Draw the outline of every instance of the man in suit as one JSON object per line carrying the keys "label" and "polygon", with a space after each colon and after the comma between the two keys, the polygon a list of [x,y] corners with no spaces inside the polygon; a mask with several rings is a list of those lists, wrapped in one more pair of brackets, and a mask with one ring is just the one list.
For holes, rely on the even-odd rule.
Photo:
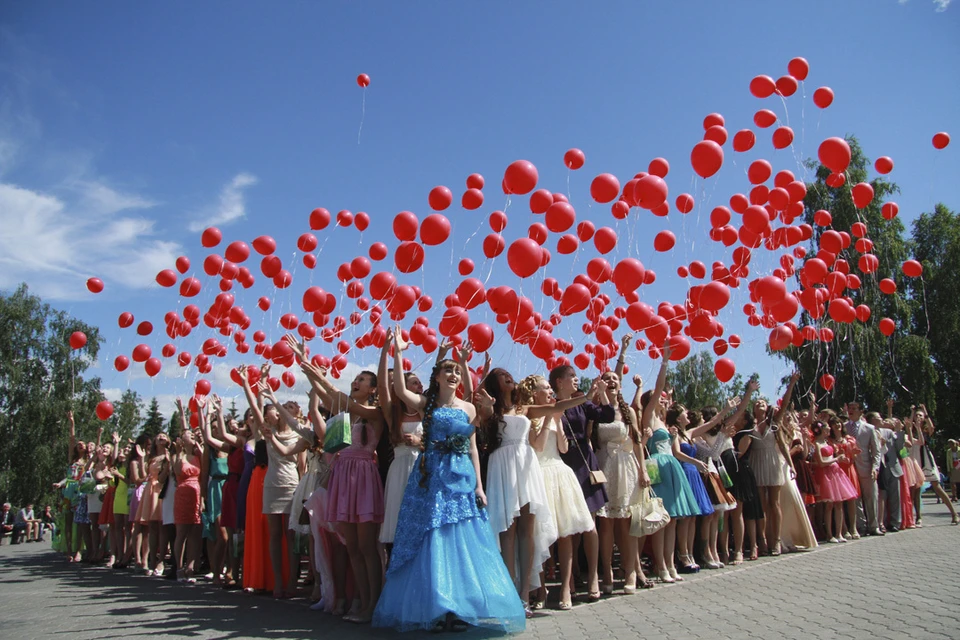
{"label": "man in suit", "polygon": [[880,442],[876,429],[864,420],[861,406],[858,401],[847,402],[846,409],[849,419],[845,426],[846,433],[854,438],[861,452],[855,456],[854,463],[860,480],[861,492],[860,507],[862,510],[867,534],[874,536],[883,534],[879,529],[877,514],[877,481],[881,461]]}
{"label": "man in suit", "polygon": [[867,414],[867,420],[876,430],[880,437],[882,460],[878,480],[879,497],[878,506],[879,515],[878,519],[881,524],[887,522],[886,531],[890,533],[897,533],[901,527],[900,478],[904,474],[900,461],[899,453],[905,443],[905,435],[902,431],[895,431],[885,424],[878,413],[872,411]]}

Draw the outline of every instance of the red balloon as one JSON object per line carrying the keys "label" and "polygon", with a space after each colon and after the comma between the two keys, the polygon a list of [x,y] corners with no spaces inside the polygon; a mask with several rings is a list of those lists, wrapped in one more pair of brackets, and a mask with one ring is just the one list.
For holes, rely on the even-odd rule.
{"label": "red balloon", "polygon": [[809,64],[805,58],[797,57],[790,60],[788,64],[788,73],[794,78],[799,81],[805,80],[809,72]]}
{"label": "red balloon", "polygon": [[370,247],[368,254],[372,260],[379,261],[385,258],[388,252],[388,250],[385,244],[381,242],[375,242]]}
{"label": "red balloon", "polygon": [[86,285],[89,291],[96,294],[101,292],[104,287],[104,282],[99,278],[93,277],[86,280]]}
{"label": "red balloon", "polygon": [[719,358],[714,365],[714,371],[717,378],[720,382],[725,383],[732,379],[736,372],[735,364],[728,358]]}
{"label": "red balloon", "polygon": [[504,185],[512,194],[524,195],[530,192],[535,188],[539,178],[538,172],[536,168],[531,162],[524,160],[517,160],[509,165],[505,171],[504,180]]}
{"label": "red balloon", "polygon": [[475,210],[482,206],[484,199],[483,193],[480,189],[471,188],[464,192],[461,202],[464,209],[471,210]]}
{"label": "red balloon", "polygon": [[851,160],[851,151],[848,143],[842,138],[836,137],[832,137],[823,141],[818,150],[818,156],[821,163],[832,171],[838,174],[842,174],[847,168]]}
{"label": "red balloon", "polygon": [[789,75],[778,78],[776,82],[776,92],[780,95],[786,97],[792,96],[797,91],[798,87],[797,79]]}
{"label": "red balloon", "polygon": [[822,109],[829,107],[832,103],[834,99],[834,92],[828,87],[820,87],[813,93],[813,100],[816,106]]}
{"label": "red balloon", "polygon": [[749,87],[751,94],[758,98],[767,98],[775,92],[776,88],[775,81],[770,77],[766,75],[759,75],[751,80]]}
{"label": "red balloon", "polygon": [[411,241],[416,239],[417,230],[419,225],[419,221],[416,215],[408,211],[402,211],[395,216],[393,223],[393,230],[397,239],[403,241]]}
{"label": "red balloon", "polygon": [[217,227],[209,227],[202,232],[201,237],[201,242],[202,246],[209,248],[217,246],[222,241],[222,233]]}
{"label": "red balloon", "polygon": [[201,284],[199,280],[195,278],[187,278],[181,282],[180,291],[181,296],[186,297],[192,297],[197,295],[201,289]]}
{"label": "red balloon", "polygon": [[773,144],[776,149],[782,149],[791,145],[794,139],[794,135],[793,130],[789,127],[783,126],[776,129],[773,134],[772,139]]}
{"label": "red balloon", "polygon": [[299,250],[306,253],[314,251],[318,245],[318,239],[313,233],[304,233],[298,238],[297,245]]}
{"label": "red balloon", "polygon": [[894,162],[890,157],[886,156],[880,156],[875,162],[875,169],[878,173],[883,174],[888,174],[893,170],[894,166]]}
{"label": "red balloon", "polygon": [[114,411],[113,405],[108,401],[104,400],[99,403],[96,407],[95,413],[100,420],[104,421],[111,417]]}
{"label": "red balloon", "polygon": [[613,250],[616,246],[617,242],[617,237],[616,232],[611,228],[607,227],[603,227],[596,231],[593,238],[595,246],[599,253],[606,254]]}
{"label": "red balloon", "polygon": [[428,246],[433,246],[441,244],[447,240],[451,231],[451,226],[449,220],[441,214],[431,214],[424,219],[420,229],[420,237],[422,242]]}
{"label": "red balloon", "polygon": [[127,328],[133,325],[134,319],[134,315],[129,312],[124,312],[119,315],[118,322],[120,328]]}
{"label": "red balloon", "polygon": [[508,263],[512,271],[521,278],[525,278],[531,276],[540,268],[542,259],[542,250],[539,244],[529,238],[519,238],[512,243],[507,253]]}
{"label": "red balloon", "polygon": [[574,253],[579,247],[579,241],[576,235],[566,234],[558,238],[557,247],[558,254],[567,255]]}
{"label": "red balloon", "polygon": [[366,88],[370,83],[370,76],[365,73],[360,73],[357,78],[357,84],[362,88]]}
{"label": "red balloon", "polygon": [[754,123],[761,128],[767,128],[776,123],[777,117],[774,112],[766,109],[758,110],[754,115]]}
{"label": "red balloon", "polygon": [[564,157],[564,163],[567,168],[573,170],[578,170],[584,165],[585,159],[585,155],[580,149],[572,148],[565,152]]}
{"label": "red balloon", "polygon": [[176,261],[176,267],[179,273],[182,274],[186,273],[189,269],[191,264],[189,258],[185,256],[179,256]]}
{"label": "red balloon", "polygon": [[379,272],[372,277],[370,283],[370,295],[377,300],[382,300],[392,295],[396,291],[397,283],[395,276],[388,272]]}
{"label": "red balloon", "polygon": [[723,150],[716,142],[709,140],[705,140],[696,144],[691,153],[691,163],[695,172],[703,178],[708,178],[716,174],[723,164]]}
{"label": "red balloon", "polygon": [[144,364],[144,368],[149,377],[155,377],[159,373],[162,368],[162,365],[160,360],[156,358],[149,358]]}
{"label": "red balloon", "polygon": [[709,130],[712,126],[721,126],[721,127],[725,125],[725,121],[722,115],[718,113],[712,113],[705,116],[703,123],[703,127],[705,131]]}
{"label": "red balloon", "polygon": [[733,138],[733,147],[736,152],[744,152],[753,148],[756,138],[755,134],[749,129],[743,129],[736,133]]}
{"label": "red balloon", "polygon": [[668,161],[660,156],[650,161],[648,168],[648,173],[657,177],[664,178],[668,175],[670,167]]}
{"label": "red balloon", "polygon": [[895,331],[896,327],[895,323],[892,319],[888,318],[883,318],[879,323],[879,329],[883,335],[888,337],[892,335]]}
{"label": "red balloon", "polygon": [[289,287],[292,282],[292,275],[288,270],[282,269],[273,279],[274,286],[278,288],[283,289]]}
{"label": "red balloon", "polygon": [[770,177],[772,173],[772,167],[768,161],[762,159],[752,162],[748,168],[748,179],[751,184],[757,185],[766,182]]}
{"label": "red balloon", "polygon": [[148,321],[143,321],[138,325],[137,329],[137,333],[142,336],[146,336],[151,334],[153,330],[153,325]]}
{"label": "red balloon", "polygon": [[86,345],[87,341],[87,336],[82,332],[78,331],[73,333],[72,333],[69,339],[69,343],[72,349],[77,350],[81,348]]}
{"label": "red balloon", "polygon": [[561,296],[559,311],[561,315],[569,315],[583,311],[589,306],[591,297],[589,289],[581,283],[573,283],[566,288]]}
{"label": "red balloon", "polygon": [[404,273],[410,273],[416,271],[422,267],[425,255],[423,247],[417,242],[402,242],[395,252],[395,264],[398,270]]}
{"label": "red balloon", "polygon": [[670,230],[664,230],[657,234],[654,241],[654,247],[657,251],[662,252],[668,251],[673,248],[676,242],[676,237]]}
{"label": "red balloon", "polygon": [[436,211],[441,211],[447,209],[452,202],[452,193],[450,189],[441,185],[433,188],[430,192],[428,198],[429,206]]}
{"label": "red balloon", "polygon": [[225,258],[230,261],[238,264],[244,262],[249,257],[250,249],[246,243],[241,241],[235,241],[228,246],[224,253]]}
{"label": "red balloon", "polygon": [[727,140],[728,134],[725,128],[721,126],[715,125],[706,130],[704,136],[704,140],[708,140],[713,141],[722,146]]}
{"label": "red balloon", "polygon": [[825,390],[830,391],[833,387],[835,383],[835,377],[829,374],[823,374],[819,380],[820,384]]}
{"label": "red balloon", "polygon": [[874,195],[874,190],[870,184],[863,182],[852,187],[851,193],[854,203],[857,208],[862,209],[868,206],[872,200]]}
{"label": "red balloon", "polygon": [[341,227],[349,227],[353,222],[353,213],[347,210],[342,210],[337,214],[336,219],[337,225]]}
{"label": "red balloon", "polygon": [[730,291],[728,286],[718,281],[712,281],[704,286],[700,293],[699,303],[701,308],[710,311],[719,311],[729,303],[730,297]]}
{"label": "red balloon", "polygon": [[120,355],[115,358],[114,365],[118,372],[122,372],[126,370],[129,366],[129,359],[124,355]]}
{"label": "red balloon", "polygon": [[276,249],[276,241],[270,236],[262,235],[253,240],[252,244],[255,251],[264,256],[273,254]]}
{"label": "red balloon", "polygon": [[482,190],[484,186],[485,181],[482,175],[477,173],[475,173],[468,176],[466,180],[466,185],[468,189],[475,189]]}
{"label": "red balloon", "polygon": [[918,277],[922,276],[923,270],[922,264],[916,260],[908,260],[903,263],[902,268],[904,275],[911,277]]}
{"label": "red balloon", "polygon": [[355,227],[361,232],[365,231],[369,227],[370,221],[370,217],[367,213],[363,212],[358,212],[355,217],[354,222]]}
{"label": "red balloon", "polygon": [[502,236],[498,234],[490,234],[483,240],[483,251],[485,256],[492,259],[499,256],[505,250],[505,242]]}
{"label": "red balloon", "polygon": [[634,185],[634,199],[639,207],[651,210],[664,204],[668,196],[668,187],[666,182],[661,177],[651,174],[640,178]]}
{"label": "red balloon", "polygon": [[607,203],[616,199],[620,192],[620,184],[616,176],[608,173],[604,173],[595,177],[591,184],[591,195],[596,202],[601,203]]}
{"label": "red balloon", "polygon": [[545,220],[546,225],[549,230],[556,233],[560,233],[568,230],[573,224],[576,218],[576,214],[573,206],[566,202],[558,202],[550,205],[546,211]]}
{"label": "red balloon", "polygon": [[331,218],[330,212],[324,208],[317,208],[312,211],[309,218],[309,225],[312,230],[323,230],[329,225]]}
{"label": "red balloon", "polygon": [[938,132],[933,136],[932,143],[935,148],[939,150],[946,148],[949,144],[951,139],[949,134],[945,132]]}
{"label": "red balloon", "polygon": [[486,352],[492,346],[494,338],[494,333],[491,327],[482,323],[468,326],[467,332],[468,338],[473,346],[474,350],[479,353]]}
{"label": "red balloon", "polygon": [[694,198],[689,194],[684,193],[678,196],[675,202],[678,211],[682,214],[686,214],[693,210],[695,203]]}

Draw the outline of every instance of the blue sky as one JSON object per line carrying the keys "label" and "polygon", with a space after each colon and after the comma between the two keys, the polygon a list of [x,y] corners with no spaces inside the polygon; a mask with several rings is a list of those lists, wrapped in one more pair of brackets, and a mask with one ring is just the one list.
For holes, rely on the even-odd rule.
{"label": "blue sky", "polygon": [[[205,255],[196,230],[215,220],[228,241],[272,235],[295,279],[293,287],[278,293],[248,260],[259,282],[236,296],[257,328],[279,340],[279,315],[300,310],[300,293],[313,283],[339,293],[335,270],[379,239],[395,247],[390,222],[398,210],[428,215],[427,194],[438,183],[452,188],[456,205],[445,212],[455,229],[451,242],[428,250],[424,273],[401,279],[424,287],[438,304],[457,284],[456,261],[468,255],[480,266],[488,213],[506,207],[508,243],[534,221],[524,197],[505,198],[498,187],[507,163],[524,157],[538,166],[541,186],[569,194],[579,218],[616,228],[620,241],[609,261],[634,256],[658,273],[657,283],[641,290],[644,302],[681,302],[690,283],[676,276],[677,265],[730,259],[731,250],[708,240],[710,209],[748,187],[744,172],[750,161],[761,157],[803,176],[801,164],[826,136],[857,134],[869,157],[893,156],[901,215],[906,223],[938,201],[959,208],[957,143],[936,152],[929,141],[937,130],[959,135],[960,8],[947,2],[881,0],[876,2],[492,3],[175,3],[4,3],[0,26],[0,289],[26,281],[34,291],[105,332],[98,373],[112,397],[128,386],[163,400],[191,392],[197,372],[165,359],[163,374],[148,380],[138,365],[119,375],[110,363],[140,342],[132,330],[120,331],[115,318],[125,310],[162,328],[163,314],[189,303],[154,284],[155,273],[187,254],[206,287],[197,300],[210,304],[217,288],[199,269]],[[622,222],[589,197],[589,183],[597,173],[612,172],[624,182],[659,155],[670,160],[670,200],[687,191],[698,201],[692,213],[659,218],[637,208]],[[722,113],[730,134],[749,126],[756,109],[770,108],[797,133],[794,147],[774,152],[767,130],[758,130],[758,143],[751,152],[735,155],[727,142],[725,167],[713,179],[697,179],[688,162],[706,113]],[[748,327],[740,310],[748,296],[743,285],[719,319],[745,343],[731,355],[744,375],[756,369],[771,396],[786,368],[763,352],[768,332]],[[369,212],[373,222],[367,232],[337,228],[322,238],[317,270],[303,268],[294,246],[313,207]],[[572,260],[559,257],[550,238],[553,260],[545,272],[522,283],[505,268],[505,257],[477,270],[540,301],[538,281],[546,274],[567,283],[595,253],[591,245]],[[785,104],[778,99],[757,100],[748,93],[749,79],[760,73],[779,78],[794,55],[809,60],[811,76]],[[532,356],[503,337],[494,349],[495,359],[518,375],[539,370]],[[485,204],[475,212],[457,207],[468,174],[485,175]],[[569,318],[555,332],[579,346],[585,342],[580,318]],[[679,241],[671,253],[655,254],[652,239],[661,229],[673,230]],[[574,146],[586,152],[585,168],[571,173],[562,165],[563,152]],[[232,352],[210,376],[231,396],[226,374],[241,358]],[[811,103],[815,87],[833,87],[837,100],[824,112]],[[758,250],[751,265],[754,274],[770,273],[779,256]],[[642,353],[630,352],[630,366],[649,379],[657,365]],[[208,333],[197,331],[176,346],[195,354]],[[108,289],[95,297],[82,284],[89,276],[103,277]],[[487,307],[473,311],[470,321],[496,324]],[[370,364],[376,353],[353,350],[352,364]],[[157,331],[145,341],[157,353],[167,338]],[[255,309],[261,294],[275,299],[270,313]],[[354,81],[360,72],[373,78],[365,93]],[[330,354],[329,345],[316,341],[313,350]]]}

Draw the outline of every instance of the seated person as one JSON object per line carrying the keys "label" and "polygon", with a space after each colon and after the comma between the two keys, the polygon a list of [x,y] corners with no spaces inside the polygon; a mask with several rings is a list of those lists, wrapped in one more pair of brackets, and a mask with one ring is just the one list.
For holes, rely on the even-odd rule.
{"label": "seated person", "polygon": [[10,503],[4,503],[0,515],[0,545],[3,541],[8,535],[13,539],[15,520],[11,505]]}
{"label": "seated person", "polygon": [[15,525],[15,529],[20,533],[26,533],[26,542],[30,543],[36,541],[39,537],[39,521],[35,516],[32,504],[28,504],[25,508],[21,509],[17,514]]}

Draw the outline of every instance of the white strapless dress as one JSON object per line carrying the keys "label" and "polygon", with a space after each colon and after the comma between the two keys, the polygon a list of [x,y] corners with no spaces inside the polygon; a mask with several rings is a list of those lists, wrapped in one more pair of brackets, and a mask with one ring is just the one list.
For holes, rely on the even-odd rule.
{"label": "white strapless dress", "polygon": [[[405,489],[410,475],[417,464],[420,453],[420,448],[403,445],[397,445],[394,449],[394,458],[390,465],[386,478],[384,494],[384,519],[380,531],[379,542],[386,544],[393,544],[397,523]],[[403,422],[402,427],[403,434],[414,434],[421,438],[423,433],[422,422]]]}
{"label": "white strapless dress", "polygon": [[533,588],[539,587],[539,568],[550,556],[550,546],[557,540],[558,534],[551,514],[544,483],[543,473],[536,453],[529,442],[530,420],[524,416],[506,415],[500,427],[500,444],[489,457],[485,492],[487,496],[489,521],[499,545],[499,534],[507,530],[525,505],[529,505],[529,510],[535,517],[534,546],[532,553],[534,559]]}

